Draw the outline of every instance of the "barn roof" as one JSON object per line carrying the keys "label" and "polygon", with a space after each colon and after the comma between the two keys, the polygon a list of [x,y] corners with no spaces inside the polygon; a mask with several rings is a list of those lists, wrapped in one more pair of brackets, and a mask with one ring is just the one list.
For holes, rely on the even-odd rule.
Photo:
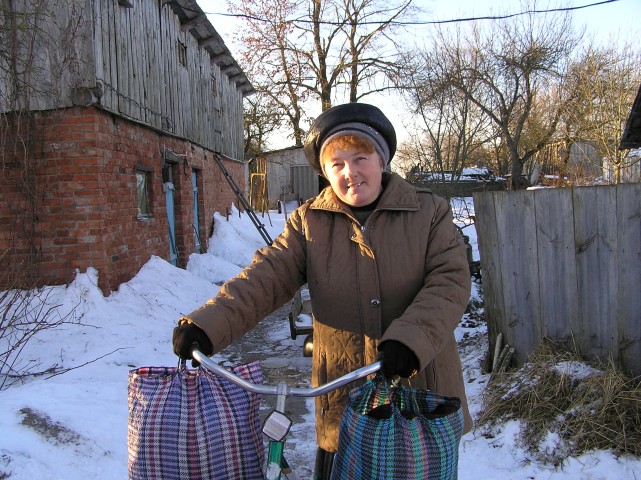
{"label": "barn roof", "polygon": [[210,22],[196,0],[173,0],[167,2],[180,20],[182,29],[189,32],[198,42],[199,46],[205,49],[209,54],[212,62],[219,66],[221,70],[230,80],[235,82],[239,90],[246,96],[255,93],[255,89],[242,69],[238,64],[225,44],[222,38]]}
{"label": "barn roof", "polygon": [[630,115],[628,118],[621,140],[619,148],[624,149],[641,148],[641,85],[638,92],[632,107]]}

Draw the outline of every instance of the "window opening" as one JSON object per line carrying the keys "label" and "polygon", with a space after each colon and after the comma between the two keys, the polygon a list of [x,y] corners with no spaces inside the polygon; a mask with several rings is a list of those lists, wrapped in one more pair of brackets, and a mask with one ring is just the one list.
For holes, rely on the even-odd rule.
{"label": "window opening", "polygon": [[187,65],[187,48],[185,44],[178,40],[177,45],[177,51],[179,63],[184,67],[188,66]]}
{"label": "window opening", "polygon": [[211,92],[214,97],[218,95],[217,88],[216,77],[213,75],[211,75]]}
{"label": "window opening", "polygon": [[140,219],[151,218],[149,187],[149,173],[142,171],[136,171],[136,180],[137,202],[138,211],[137,216]]}

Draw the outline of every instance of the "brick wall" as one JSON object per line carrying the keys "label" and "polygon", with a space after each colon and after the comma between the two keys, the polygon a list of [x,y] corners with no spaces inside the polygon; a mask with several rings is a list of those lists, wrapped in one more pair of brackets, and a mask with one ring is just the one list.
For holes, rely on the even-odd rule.
{"label": "brick wall", "polygon": [[[152,255],[169,259],[168,223],[162,173],[163,152],[166,148],[178,155],[181,161],[173,166],[176,236],[179,266],[184,267],[195,248],[193,216],[192,168],[199,173],[200,214],[199,225],[201,243],[204,247],[214,211],[224,213],[236,199],[214,160],[213,153],[181,139],[170,137],[94,107],[69,109],[37,114],[31,122],[16,121],[16,130],[6,137],[11,140],[21,132],[28,132],[27,163],[34,168],[25,176],[23,149],[14,149],[12,141],[3,144],[1,179],[6,188],[0,190],[0,252],[4,252],[9,270],[17,271],[31,258],[36,258],[39,266],[38,284],[63,284],[72,281],[75,269],[96,268],[99,272],[99,286],[105,293],[131,278]],[[151,219],[139,219],[137,213],[136,169],[141,166],[149,171]],[[244,164],[235,162],[224,162],[238,187],[244,192]],[[15,276],[0,276],[1,287],[14,286]],[[31,201],[27,201],[27,192],[33,192]]]}

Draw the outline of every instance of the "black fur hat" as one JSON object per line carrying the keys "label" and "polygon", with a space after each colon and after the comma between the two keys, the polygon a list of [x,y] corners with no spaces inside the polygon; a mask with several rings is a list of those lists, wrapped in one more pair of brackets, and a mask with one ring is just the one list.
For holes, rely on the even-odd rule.
{"label": "black fur hat", "polygon": [[342,133],[355,133],[366,137],[373,142],[385,165],[388,165],[396,150],[396,135],[393,125],[380,109],[372,105],[363,103],[348,103],[335,106],[321,113],[313,122],[304,143],[304,151],[307,161],[319,175],[323,175],[320,163],[320,154],[324,143],[328,138],[337,136]]}

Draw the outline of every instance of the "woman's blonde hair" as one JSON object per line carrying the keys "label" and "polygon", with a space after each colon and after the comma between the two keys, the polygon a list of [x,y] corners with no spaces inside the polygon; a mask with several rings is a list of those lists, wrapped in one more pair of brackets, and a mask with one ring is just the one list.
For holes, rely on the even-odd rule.
{"label": "woman's blonde hair", "polygon": [[[339,148],[345,150],[349,148],[357,149],[369,155],[377,151],[373,142],[359,135],[350,134],[346,134],[330,140],[322,148],[319,160],[320,160],[320,166],[323,173],[325,176],[325,163],[322,159],[328,154],[331,156],[334,150]],[[385,168],[385,163],[378,153],[379,160],[383,168]]]}
{"label": "woman's blonde hair", "polygon": [[367,139],[363,138],[362,136],[351,134],[343,135],[331,140],[325,145],[323,145],[323,153],[327,151],[331,151],[336,148],[344,149],[351,148],[355,148],[363,150],[365,153],[370,154],[375,151],[375,147],[373,143]]}

